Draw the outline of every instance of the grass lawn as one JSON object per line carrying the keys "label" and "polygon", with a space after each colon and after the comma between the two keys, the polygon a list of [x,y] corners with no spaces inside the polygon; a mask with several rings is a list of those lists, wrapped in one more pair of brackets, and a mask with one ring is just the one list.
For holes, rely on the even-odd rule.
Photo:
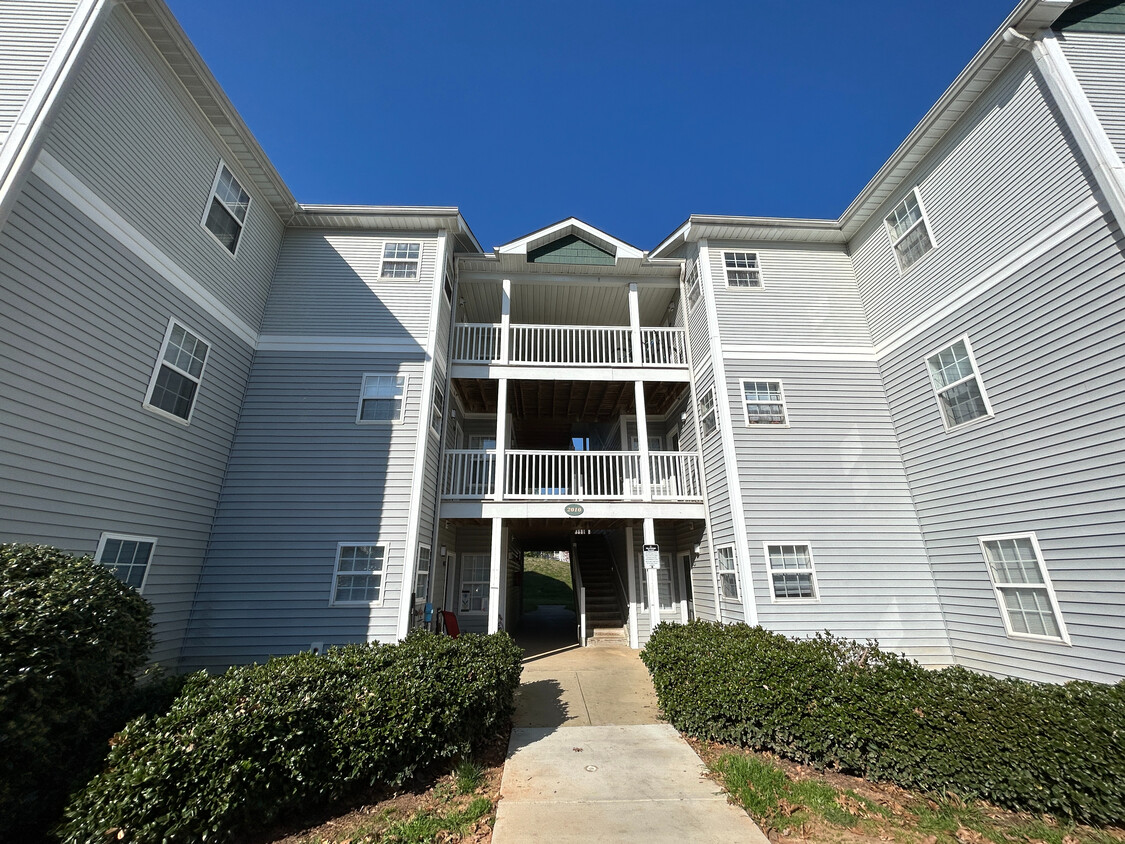
{"label": "grass lawn", "polygon": [[913,844],[1007,844],[1012,841],[1027,844],[1118,844],[1125,841],[1125,829],[1078,826],[1043,816],[1006,811],[980,802],[967,803],[952,797],[934,798],[899,788],[780,760],[772,756],[720,744],[692,740],[692,744],[730,796],[759,824],[773,842],[792,844],[799,842],[835,842],[839,844],[863,844],[892,841]]}
{"label": "grass lawn", "polygon": [[561,605],[572,610],[576,609],[569,561],[563,562],[547,557],[525,552],[524,559],[523,598],[523,612],[532,612],[541,605]]}

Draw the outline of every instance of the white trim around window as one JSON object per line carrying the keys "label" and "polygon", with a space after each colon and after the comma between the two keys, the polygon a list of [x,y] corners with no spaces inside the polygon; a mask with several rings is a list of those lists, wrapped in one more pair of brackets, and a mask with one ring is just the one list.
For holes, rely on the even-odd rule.
{"label": "white trim around window", "polygon": [[418,549],[414,591],[415,601],[429,601],[429,594],[430,576],[432,565],[432,546],[428,544],[420,544]]}
{"label": "white trim around window", "polygon": [[718,421],[715,390],[713,386],[700,396],[697,409],[702,434],[705,438],[718,430]]}
{"label": "white trim around window", "polygon": [[146,392],[146,397],[142,405],[144,409],[184,425],[190,424],[211,347],[211,343],[172,317],[169,321]]}
{"label": "white trim around window", "polygon": [[1044,642],[1071,643],[1037,538],[1033,532],[979,537],[979,543],[1008,638]]}
{"label": "white trim around window", "polygon": [[384,373],[364,373],[361,384],[361,394],[357,410],[356,420],[357,424],[376,424],[401,423],[405,417],[406,400],[410,379],[408,375]]}
{"label": "white trim around window", "polygon": [[904,274],[930,252],[936,249],[937,244],[933,237],[918,190],[914,187],[891,211],[884,219],[884,223],[900,274]]}
{"label": "white trim around window", "polygon": [[422,247],[421,242],[401,242],[389,241],[384,244],[379,275],[380,280],[391,280],[414,281],[418,280],[420,276],[420,263]]}
{"label": "white trim around window", "polygon": [[251,202],[251,198],[225,162],[220,160],[208,199],[200,223],[202,227],[232,258],[237,256],[237,251],[241,241]]}
{"label": "white trim around window", "polygon": [[740,383],[743,401],[744,421],[747,427],[789,427],[788,415],[782,381],[742,379]]}
{"label": "white trim around window", "polygon": [[383,602],[388,547],[385,543],[373,542],[342,542],[337,545],[329,606],[381,606]]}
{"label": "white trim around window", "polygon": [[806,541],[790,541],[788,542],[763,542],[771,599],[772,603],[817,603],[820,599],[813,557],[810,543]]}
{"label": "white trim around window", "polygon": [[719,582],[719,589],[720,599],[724,601],[741,602],[741,589],[739,569],[735,547],[732,543],[731,545],[718,546],[715,550],[715,567]]}
{"label": "white trim around window", "polygon": [[113,533],[101,533],[94,557],[95,561],[110,568],[118,578],[141,594],[143,594],[157,542],[156,538]]}
{"label": "white trim around window", "polygon": [[950,431],[960,429],[980,419],[992,418],[994,414],[981,378],[968,336],[964,336],[926,356],[926,366],[945,430]]}
{"label": "white trim around window", "polygon": [[692,313],[697,305],[702,300],[702,288],[701,275],[697,269],[693,269],[687,281],[687,296],[686,301],[688,314]]}
{"label": "white trim around window", "polygon": [[487,553],[462,553],[461,557],[459,613],[466,615],[487,615],[488,609],[491,569],[491,555]]}
{"label": "white trim around window", "polygon": [[760,262],[758,253],[753,251],[730,251],[722,250],[726,287],[730,289],[760,289],[764,287]]}

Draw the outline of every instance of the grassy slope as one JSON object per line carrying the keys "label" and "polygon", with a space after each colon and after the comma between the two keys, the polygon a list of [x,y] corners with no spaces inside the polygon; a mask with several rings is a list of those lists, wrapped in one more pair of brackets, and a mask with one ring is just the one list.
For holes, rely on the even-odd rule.
{"label": "grassy slope", "polygon": [[523,606],[524,612],[531,612],[541,605],[561,605],[573,610],[575,606],[573,589],[569,562],[563,562],[547,557],[540,557],[529,553],[524,556]]}

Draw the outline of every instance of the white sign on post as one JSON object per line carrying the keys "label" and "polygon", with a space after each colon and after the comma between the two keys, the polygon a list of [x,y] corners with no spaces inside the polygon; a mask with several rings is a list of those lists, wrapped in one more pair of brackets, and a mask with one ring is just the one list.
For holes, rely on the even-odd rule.
{"label": "white sign on post", "polygon": [[645,544],[643,547],[643,564],[646,569],[660,569],[659,545],[655,544]]}

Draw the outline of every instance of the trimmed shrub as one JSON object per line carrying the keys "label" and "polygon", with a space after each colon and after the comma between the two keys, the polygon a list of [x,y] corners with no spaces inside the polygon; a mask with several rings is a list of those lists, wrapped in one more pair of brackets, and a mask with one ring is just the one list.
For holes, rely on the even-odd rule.
{"label": "trimmed shrub", "polygon": [[678,729],[695,736],[774,752],[792,760],[931,792],[952,792],[966,798],[981,798],[1010,809],[1050,813],[1093,824],[1125,821],[1125,682],[1112,686],[1084,682],[1050,685],[987,676],[957,667],[933,672],[904,657],[879,650],[875,643],[861,644],[827,635],[797,641],[756,627],[696,621],[687,625],[660,625],[641,655],[652,674],[662,712]]}
{"label": "trimmed shrub", "polygon": [[0,812],[5,830],[15,841],[32,839],[57,817],[70,790],[82,784],[84,772],[104,749],[103,723],[131,694],[136,676],[151,648],[150,605],[100,564],[49,547],[0,544]]}
{"label": "trimmed shrub", "polygon": [[322,656],[307,654],[276,658],[263,665],[235,667],[219,677],[193,674],[166,716],[136,719],[114,738],[106,767],[71,803],[61,837],[67,842],[150,842],[233,841],[300,808],[346,799],[376,784],[396,786],[436,763],[471,752],[473,746],[495,734],[511,715],[523,654],[507,634],[465,635],[456,640],[418,631],[397,645],[356,645],[330,649]]}

